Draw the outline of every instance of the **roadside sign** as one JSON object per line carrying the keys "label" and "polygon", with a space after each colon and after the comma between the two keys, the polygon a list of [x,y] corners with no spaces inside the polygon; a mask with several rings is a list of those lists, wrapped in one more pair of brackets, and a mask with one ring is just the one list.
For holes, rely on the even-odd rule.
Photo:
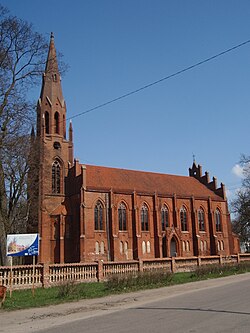
{"label": "roadside sign", "polygon": [[7,235],[7,256],[38,256],[39,254],[39,234],[9,234],[11,235]]}

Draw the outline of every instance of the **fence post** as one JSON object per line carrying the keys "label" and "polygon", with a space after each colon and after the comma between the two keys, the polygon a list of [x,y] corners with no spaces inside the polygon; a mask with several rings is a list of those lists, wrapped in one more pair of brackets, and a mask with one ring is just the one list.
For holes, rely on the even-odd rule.
{"label": "fence post", "polygon": [[176,272],[175,258],[173,257],[172,256],[171,263],[171,272],[174,273]]}
{"label": "fence post", "polygon": [[98,265],[97,274],[97,278],[98,282],[103,281],[104,278],[103,273],[103,260],[98,260]]}
{"label": "fence post", "polygon": [[50,276],[49,265],[48,263],[44,263],[43,265],[42,274],[42,285],[45,289],[46,288],[50,287]]}
{"label": "fence post", "polygon": [[241,259],[240,257],[240,253],[238,253],[237,256],[237,263],[240,263]]}
{"label": "fence post", "polygon": [[141,259],[139,259],[139,272],[143,272],[143,260]]}
{"label": "fence post", "polygon": [[202,264],[201,259],[198,255],[197,260],[197,265],[199,268]]}
{"label": "fence post", "polygon": [[221,254],[219,257],[219,264],[222,265],[223,263],[223,259]]}

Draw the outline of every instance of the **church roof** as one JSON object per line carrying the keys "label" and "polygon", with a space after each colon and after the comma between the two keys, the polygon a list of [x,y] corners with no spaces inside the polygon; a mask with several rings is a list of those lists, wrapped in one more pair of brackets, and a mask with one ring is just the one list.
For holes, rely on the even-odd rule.
{"label": "church roof", "polygon": [[146,193],[151,194],[155,193],[165,195],[171,195],[175,194],[178,196],[189,197],[193,196],[197,198],[209,198],[220,201],[223,199],[193,177],[172,175],[168,174],[157,173],[122,169],[99,166],[86,165],[86,185],[88,190],[102,190],[113,189],[114,191],[129,192],[135,191],[141,193]]}

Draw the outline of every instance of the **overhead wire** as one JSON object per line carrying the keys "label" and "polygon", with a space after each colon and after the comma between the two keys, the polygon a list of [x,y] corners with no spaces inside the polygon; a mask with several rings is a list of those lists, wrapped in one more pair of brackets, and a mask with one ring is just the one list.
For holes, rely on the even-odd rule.
{"label": "overhead wire", "polygon": [[86,114],[94,111],[108,105],[116,102],[120,100],[128,97],[160,83],[195,68],[224,55],[237,49],[249,43],[250,43],[250,39],[243,42],[223,51],[196,63],[164,77],[129,92],[119,96],[106,102],[100,104],[96,106],[76,114],[67,119],[68,120],[69,120],[82,116]]}

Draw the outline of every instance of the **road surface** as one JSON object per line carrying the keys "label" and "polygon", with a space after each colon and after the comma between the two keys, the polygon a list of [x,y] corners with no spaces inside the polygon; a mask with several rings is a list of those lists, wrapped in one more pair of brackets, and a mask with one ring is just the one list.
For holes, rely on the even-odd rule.
{"label": "road surface", "polygon": [[77,333],[84,332],[95,333],[99,332],[106,333],[125,333],[144,332],[142,333],[169,332],[173,333],[200,332],[206,333],[225,332],[250,333],[250,273],[213,280],[203,281],[153,290],[113,296],[92,300],[84,300],[79,302],[44,308],[17,311],[8,313],[0,311],[0,332],[28,333],[32,332],[49,333]]}

